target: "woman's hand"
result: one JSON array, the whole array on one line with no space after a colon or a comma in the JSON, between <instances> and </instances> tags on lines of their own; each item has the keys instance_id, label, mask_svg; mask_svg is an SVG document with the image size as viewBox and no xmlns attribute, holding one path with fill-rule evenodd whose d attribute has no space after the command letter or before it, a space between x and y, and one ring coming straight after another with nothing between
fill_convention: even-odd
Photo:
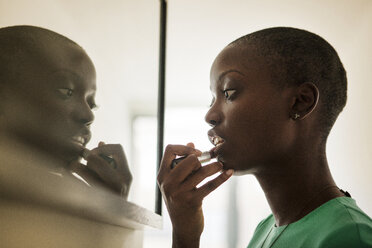
<instances>
[{"instance_id":1,"label":"woman's hand","mask_svg":"<svg viewBox=\"0 0 372 248\"><path fill-rule=\"evenodd\" d=\"M214 179L210 181L198 188L196 186L206 178L222 170L222 164L219 162L215 162L202 167L196 156L202 153L195 149L193 144L189 143L187 146L177 145L168 145L165 151L161 164L157 180L167 207L172 222L173 230L173 247L186 247L190 248L195 247L199 247L200 236L204 227L204 221L202 207L202 202L205 197L232 176L233 171L229 170L222 173ZM177 155L182 156L188 156L178 164L174 169L171 169L172 160L175 159Z\"/></svg>"},{"instance_id":2,"label":"woman's hand","mask_svg":"<svg viewBox=\"0 0 372 248\"><path fill-rule=\"evenodd\" d=\"M97 148L92 149L84 158L87 162L87 166L81 165L72 169L91 185L100 185L108 188L119 194L124 198L127 199L132 180L132 177L125 154L121 145L119 144L107 144L100 142Z\"/></svg>"}]
</instances>

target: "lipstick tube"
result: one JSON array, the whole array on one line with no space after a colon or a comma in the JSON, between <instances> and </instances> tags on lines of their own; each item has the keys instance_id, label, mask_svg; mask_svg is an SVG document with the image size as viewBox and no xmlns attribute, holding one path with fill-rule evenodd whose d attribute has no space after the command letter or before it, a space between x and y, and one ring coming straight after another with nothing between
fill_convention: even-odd
<instances>
[{"instance_id":1,"label":"lipstick tube","mask_svg":"<svg viewBox=\"0 0 372 248\"><path fill-rule=\"evenodd\" d=\"M211 152L210 151L206 151L201 154L201 155L197 157L200 163L204 163L209 162L212 158ZM172 169L180 162L188 156L183 156L185 157L181 157L173 160L171 166Z\"/></svg>"},{"instance_id":2,"label":"lipstick tube","mask_svg":"<svg viewBox=\"0 0 372 248\"><path fill-rule=\"evenodd\" d=\"M115 160L112 156L103 154L99 154L99 156L105 160L107 162L114 168L112 169L116 169L117 167L116 161ZM85 148L84 149L82 152L82 156L86 161L91 151L89 149Z\"/></svg>"}]
</instances>

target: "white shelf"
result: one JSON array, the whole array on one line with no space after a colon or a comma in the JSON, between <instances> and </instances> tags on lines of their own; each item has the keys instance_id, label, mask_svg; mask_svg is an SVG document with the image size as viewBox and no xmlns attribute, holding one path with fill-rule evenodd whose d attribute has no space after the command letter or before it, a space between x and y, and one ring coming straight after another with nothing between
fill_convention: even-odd
<instances>
[{"instance_id":1,"label":"white shelf","mask_svg":"<svg viewBox=\"0 0 372 248\"><path fill-rule=\"evenodd\" d=\"M5 161L1 158L0 171L0 198L4 200L18 202L25 205L31 205L50 210L57 211L61 213L79 217L112 225L124 227L128 229L142 229L147 226L157 228L161 228L162 224L162 218L153 212L142 207L127 201L116 195L102 188L92 188L87 186L71 175L67 174L60 176L50 173L46 166L38 166L22 163Z\"/></svg>"}]
</instances>

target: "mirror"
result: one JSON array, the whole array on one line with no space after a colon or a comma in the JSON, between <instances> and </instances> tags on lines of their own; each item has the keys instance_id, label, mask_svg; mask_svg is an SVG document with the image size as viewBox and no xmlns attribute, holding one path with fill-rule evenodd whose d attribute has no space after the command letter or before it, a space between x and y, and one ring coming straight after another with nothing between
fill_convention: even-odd
<instances>
[{"instance_id":1,"label":"mirror","mask_svg":"<svg viewBox=\"0 0 372 248\"><path fill-rule=\"evenodd\" d=\"M95 66L97 77L97 85L96 102L99 108L94 112L95 119L91 127L92 137L87 145L87 149L94 149L100 141L110 144L121 144L124 149L133 178L128 197L129 201L151 210L155 208L157 121L159 22L160 2L143 0L131 1L87 1L40 0L34 1L20 0L16 1L0 1L0 27L19 25L29 25L42 27L64 35L79 44L87 53Z\"/></svg>"}]
</instances>

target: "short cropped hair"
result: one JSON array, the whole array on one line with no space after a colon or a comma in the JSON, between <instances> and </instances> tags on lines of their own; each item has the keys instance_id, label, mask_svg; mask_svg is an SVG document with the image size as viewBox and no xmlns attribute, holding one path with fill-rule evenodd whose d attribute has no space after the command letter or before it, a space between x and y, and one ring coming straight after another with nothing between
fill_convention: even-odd
<instances>
[{"instance_id":1,"label":"short cropped hair","mask_svg":"<svg viewBox=\"0 0 372 248\"><path fill-rule=\"evenodd\" d=\"M30 62L29 59L33 59L34 63L37 63L39 56L39 47L46 46L48 42L66 42L80 47L78 44L64 36L50 30L44 28L33 26L22 25L18 26L13 26L0 28L0 87L5 84L17 82L21 76L19 72L22 70L22 66Z\"/></svg>"},{"instance_id":2,"label":"short cropped hair","mask_svg":"<svg viewBox=\"0 0 372 248\"><path fill-rule=\"evenodd\" d=\"M288 87L298 85L307 82L313 83L318 87L319 91L321 105L319 123L320 130L324 139L326 139L339 114L343 109L346 103L347 95L347 81L346 72L340 59L336 51L326 40L315 34L304 30L287 27L275 27L258 31L241 37L229 44L229 46L249 47L253 48L257 55L262 56L269 69L271 72L272 82L280 87Z\"/></svg>"}]
</instances>

